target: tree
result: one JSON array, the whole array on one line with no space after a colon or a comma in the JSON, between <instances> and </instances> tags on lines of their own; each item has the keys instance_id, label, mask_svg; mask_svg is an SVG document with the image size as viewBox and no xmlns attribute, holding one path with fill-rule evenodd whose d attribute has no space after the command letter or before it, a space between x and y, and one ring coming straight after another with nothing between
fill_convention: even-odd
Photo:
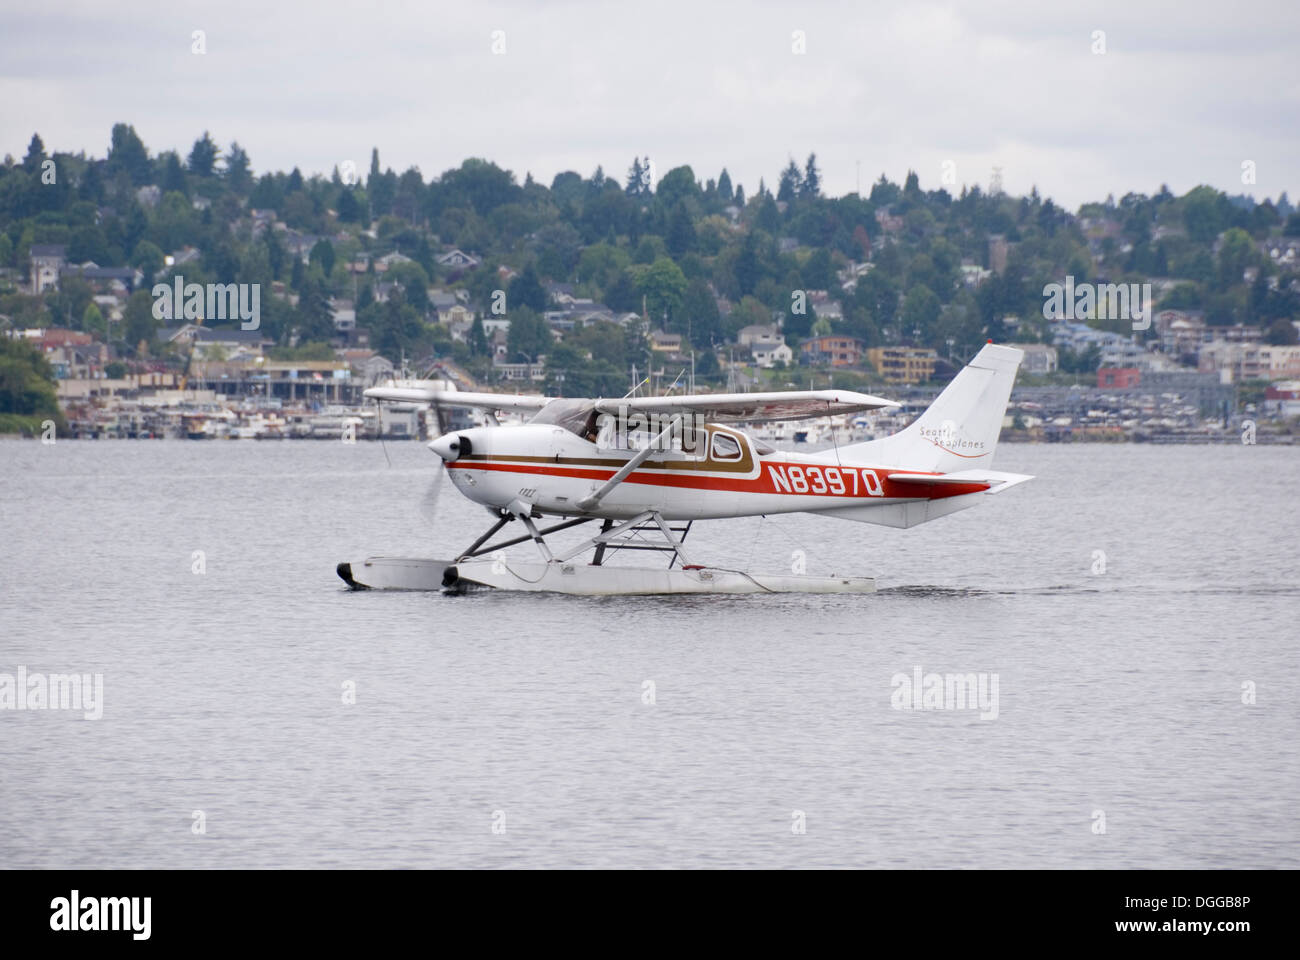
<instances>
[{"instance_id":1,"label":"tree","mask_svg":"<svg viewBox=\"0 0 1300 960\"><path fill-rule=\"evenodd\" d=\"M701 349L707 348L723 339L723 331L721 319L716 300L707 283L702 279L697 277L689 282L684 295L678 321L674 326L678 331L688 335L691 343Z\"/></svg>"},{"instance_id":2,"label":"tree","mask_svg":"<svg viewBox=\"0 0 1300 960\"><path fill-rule=\"evenodd\" d=\"M326 342L334 335L333 316L323 281L314 270L308 274L301 287L299 302L296 309L295 328L300 343L307 342Z\"/></svg>"},{"instance_id":3,"label":"tree","mask_svg":"<svg viewBox=\"0 0 1300 960\"><path fill-rule=\"evenodd\" d=\"M445 210L457 207L472 209L481 217L485 217L498 207L521 200L523 192L511 172L481 158L469 158L458 168L444 172L436 183L429 185L430 200L429 211L432 216L441 216ZM384 179L396 179L389 170Z\"/></svg>"},{"instance_id":4,"label":"tree","mask_svg":"<svg viewBox=\"0 0 1300 960\"><path fill-rule=\"evenodd\" d=\"M332 243L327 239L322 238L314 244L309 254L309 264L320 264L324 277L328 278L331 274L334 267L336 256Z\"/></svg>"},{"instance_id":5,"label":"tree","mask_svg":"<svg viewBox=\"0 0 1300 960\"><path fill-rule=\"evenodd\" d=\"M60 429L64 424L56 396L56 380L51 366L38 350L23 340L0 337L0 414L9 414L33 418L54 419Z\"/></svg>"},{"instance_id":6,"label":"tree","mask_svg":"<svg viewBox=\"0 0 1300 960\"><path fill-rule=\"evenodd\" d=\"M177 192L188 197L189 186L178 156L174 151L168 151L165 156L164 168L161 187L164 193L171 192Z\"/></svg>"},{"instance_id":7,"label":"tree","mask_svg":"<svg viewBox=\"0 0 1300 960\"><path fill-rule=\"evenodd\" d=\"M271 271L271 279L274 280L280 277L284 259L287 254L274 229L267 229L264 234L267 257L267 261Z\"/></svg>"},{"instance_id":8,"label":"tree","mask_svg":"<svg viewBox=\"0 0 1300 960\"><path fill-rule=\"evenodd\" d=\"M791 156L787 167L781 172L776 200L788 202L794 200L802 188L802 179L799 168Z\"/></svg>"},{"instance_id":9,"label":"tree","mask_svg":"<svg viewBox=\"0 0 1300 960\"><path fill-rule=\"evenodd\" d=\"M1213 240L1226 224L1226 199L1219 191L1207 186L1198 186L1191 191L1182 199L1183 217L1189 237L1198 242L1204 243Z\"/></svg>"},{"instance_id":10,"label":"tree","mask_svg":"<svg viewBox=\"0 0 1300 960\"><path fill-rule=\"evenodd\" d=\"M758 211L754 221L754 228L770 234L774 234L780 229L780 215L777 205L770 192L764 192L759 200Z\"/></svg>"},{"instance_id":11,"label":"tree","mask_svg":"<svg viewBox=\"0 0 1300 960\"><path fill-rule=\"evenodd\" d=\"M81 319L81 329L94 334L102 339L107 335L107 325L98 306L93 301L86 306Z\"/></svg>"},{"instance_id":12,"label":"tree","mask_svg":"<svg viewBox=\"0 0 1300 960\"><path fill-rule=\"evenodd\" d=\"M687 284L687 280L678 265L668 257L659 257L642 275L640 285L641 291L646 299L647 311L652 324L669 323L681 307Z\"/></svg>"},{"instance_id":13,"label":"tree","mask_svg":"<svg viewBox=\"0 0 1300 960\"><path fill-rule=\"evenodd\" d=\"M215 166L219 153L219 149L206 130L201 137L195 141L188 158L188 167L191 173L204 178L213 176L215 172Z\"/></svg>"},{"instance_id":14,"label":"tree","mask_svg":"<svg viewBox=\"0 0 1300 960\"><path fill-rule=\"evenodd\" d=\"M627 195L637 197L649 193L651 176L648 156L644 165L639 157L634 157L634 161L628 172L625 189Z\"/></svg>"},{"instance_id":15,"label":"tree","mask_svg":"<svg viewBox=\"0 0 1300 960\"><path fill-rule=\"evenodd\" d=\"M603 289L613 282L619 272L631 261L625 250L616 246L601 242L586 247L581 253L576 271L578 282L585 284L591 284Z\"/></svg>"},{"instance_id":16,"label":"tree","mask_svg":"<svg viewBox=\"0 0 1300 960\"><path fill-rule=\"evenodd\" d=\"M1283 317L1273 322L1267 329L1265 333L1265 339L1270 345L1283 346L1295 345L1298 339L1295 324L1290 320Z\"/></svg>"},{"instance_id":17,"label":"tree","mask_svg":"<svg viewBox=\"0 0 1300 960\"><path fill-rule=\"evenodd\" d=\"M801 269L801 277L804 287L808 289L832 291L836 289L836 277L829 250L825 247L818 247Z\"/></svg>"},{"instance_id":18,"label":"tree","mask_svg":"<svg viewBox=\"0 0 1300 960\"><path fill-rule=\"evenodd\" d=\"M540 274L557 280L561 280L571 276L578 263L582 247L581 237L575 228L564 221L544 227L536 233L537 251L537 269Z\"/></svg>"},{"instance_id":19,"label":"tree","mask_svg":"<svg viewBox=\"0 0 1300 960\"><path fill-rule=\"evenodd\" d=\"M669 170L660 180L655 189L655 193L665 209L671 209L680 202L689 200L695 202L700 199L701 192L691 167L684 165Z\"/></svg>"},{"instance_id":20,"label":"tree","mask_svg":"<svg viewBox=\"0 0 1300 960\"><path fill-rule=\"evenodd\" d=\"M902 319L904 336L916 336L920 342L929 342L935 324L940 316L941 304L937 295L927 287L917 284L910 289L904 301Z\"/></svg>"},{"instance_id":21,"label":"tree","mask_svg":"<svg viewBox=\"0 0 1300 960\"><path fill-rule=\"evenodd\" d=\"M337 215L340 222L345 223L362 223L364 219L365 207L358 199L356 189L346 186L340 190L337 203Z\"/></svg>"},{"instance_id":22,"label":"tree","mask_svg":"<svg viewBox=\"0 0 1300 960\"><path fill-rule=\"evenodd\" d=\"M242 195L248 191L252 182L252 176L248 154L237 142L232 142L225 159L225 167L224 174L227 184L231 190L237 194Z\"/></svg>"},{"instance_id":23,"label":"tree","mask_svg":"<svg viewBox=\"0 0 1300 960\"><path fill-rule=\"evenodd\" d=\"M763 274L763 267L759 260L756 234L752 231L747 233L740 249L735 265L736 291L741 295L752 294Z\"/></svg>"},{"instance_id":24,"label":"tree","mask_svg":"<svg viewBox=\"0 0 1300 960\"><path fill-rule=\"evenodd\" d=\"M1220 246L1218 268L1218 285L1221 290L1243 282L1243 272L1250 266L1256 261L1256 252L1254 242L1245 230L1233 227L1224 233Z\"/></svg>"},{"instance_id":25,"label":"tree","mask_svg":"<svg viewBox=\"0 0 1300 960\"><path fill-rule=\"evenodd\" d=\"M399 295L391 297L384 303L375 302L366 307L361 318L370 333L372 342L377 350L390 360L397 360L405 353L412 353L424 335L424 329L417 310Z\"/></svg>"},{"instance_id":26,"label":"tree","mask_svg":"<svg viewBox=\"0 0 1300 960\"><path fill-rule=\"evenodd\" d=\"M618 273L611 284L604 288L604 301L611 309L621 312L639 312L641 308L641 301L637 286L637 282L629 270L623 268Z\"/></svg>"},{"instance_id":27,"label":"tree","mask_svg":"<svg viewBox=\"0 0 1300 960\"><path fill-rule=\"evenodd\" d=\"M546 353L552 341L550 331L538 313L526 306L516 306L510 310L510 325L507 336L507 349L512 362L535 362L538 356Z\"/></svg>"},{"instance_id":28,"label":"tree","mask_svg":"<svg viewBox=\"0 0 1300 960\"><path fill-rule=\"evenodd\" d=\"M390 268L387 274L389 280L402 286L404 301L421 313L427 312L430 307L428 296L429 279L423 268L417 263L399 263Z\"/></svg>"},{"instance_id":29,"label":"tree","mask_svg":"<svg viewBox=\"0 0 1300 960\"><path fill-rule=\"evenodd\" d=\"M666 240L669 252L675 257L679 257L695 249L697 237L693 222L685 201L679 200L673 208Z\"/></svg>"},{"instance_id":30,"label":"tree","mask_svg":"<svg viewBox=\"0 0 1300 960\"><path fill-rule=\"evenodd\" d=\"M526 307L538 313L544 312L548 308L549 299L545 290L541 284L534 266L530 261L521 273L511 280L507 290L507 308L513 318L513 311L519 307Z\"/></svg>"},{"instance_id":31,"label":"tree","mask_svg":"<svg viewBox=\"0 0 1300 960\"><path fill-rule=\"evenodd\" d=\"M724 167L719 177L717 185L717 191L719 198L725 203L730 203L733 198L733 187L731 179L728 172Z\"/></svg>"},{"instance_id":32,"label":"tree","mask_svg":"<svg viewBox=\"0 0 1300 960\"><path fill-rule=\"evenodd\" d=\"M803 178L799 193L800 197L809 198L815 198L820 195L821 185L820 173L816 165L815 153L810 153L806 162Z\"/></svg>"},{"instance_id":33,"label":"tree","mask_svg":"<svg viewBox=\"0 0 1300 960\"><path fill-rule=\"evenodd\" d=\"M47 159L43 143L38 134L33 133L27 152L22 164L23 170L32 175L40 175L43 163Z\"/></svg>"},{"instance_id":34,"label":"tree","mask_svg":"<svg viewBox=\"0 0 1300 960\"><path fill-rule=\"evenodd\" d=\"M133 350L142 344L147 348L154 342L159 324L153 313L153 297L147 289L136 290L128 299L123 310L123 339Z\"/></svg>"},{"instance_id":35,"label":"tree","mask_svg":"<svg viewBox=\"0 0 1300 960\"><path fill-rule=\"evenodd\" d=\"M482 318L477 313L472 322L469 334L469 346L472 355L476 357L488 356L489 349Z\"/></svg>"},{"instance_id":36,"label":"tree","mask_svg":"<svg viewBox=\"0 0 1300 960\"><path fill-rule=\"evenodd\" d=\"M111 144L106 163L106 167L111 175L124 174L132 184L139 186L148 183L151 175L147 151L133 127L119 122L112 127Z\"/></svg>"}]
</instances>

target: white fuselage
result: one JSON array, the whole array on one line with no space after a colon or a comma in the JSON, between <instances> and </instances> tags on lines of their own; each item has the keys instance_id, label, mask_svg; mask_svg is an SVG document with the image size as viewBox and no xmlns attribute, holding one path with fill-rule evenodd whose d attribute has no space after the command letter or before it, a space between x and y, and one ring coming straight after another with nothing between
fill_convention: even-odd
<instances>
[{"instance_id":1,"label":"white fuselage","mask_svg":"<svg viewBox=\"0 0 1300 960\"><path fill-rule=\"evenodd\" d=\"M690 453L672 449L655 453L589 510L579 506L629 461L636 451L600 445L554 424L527 424L522 426L482 428L454 432L455 439L468 441L469 452L453 453L446 466L455 485L467 498L493 508L511 509L527 503L537 514L628 519L651 510L676 521L830 510L950 497L986 490L986 483L931 486L888 480L891 467L842 462L834 450L812 455L771 452L760 453L752 439L735 428L708 424ZM446 450L449 434L429 446Z\"/></svg>"}]
</instances>

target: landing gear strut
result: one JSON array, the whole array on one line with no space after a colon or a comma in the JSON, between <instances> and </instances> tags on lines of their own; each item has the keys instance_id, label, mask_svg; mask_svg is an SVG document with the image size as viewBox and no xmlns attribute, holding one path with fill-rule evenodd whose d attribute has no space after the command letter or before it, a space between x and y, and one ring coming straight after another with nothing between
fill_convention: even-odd
<instances>
[{"instance_id":1,"label":"landing gear strut","mask_svg":"<svg viewBox=\"0 0 1300 960\"><path fill-rule=\"evenodd\" d=\"M534 541L544 562L566 563L589 550L594 550L591 566L602 566L608 552L623 550L647 550L670 553L669 568L680 562L684 568L692 565L684 552L683 544L691 528L691 520L677 526L669 525L657 511L646 511L622 522L603 517L599 534L556 556L544 539L551 534L598 519L593 517L575 518L539 529L531 516L522 513L518 517L529 532L494 544L489 542L516 515L502 510L501 515L488 530L457 558L457 563L493 553L529 540Z\"/></svg>"}]
</instances>

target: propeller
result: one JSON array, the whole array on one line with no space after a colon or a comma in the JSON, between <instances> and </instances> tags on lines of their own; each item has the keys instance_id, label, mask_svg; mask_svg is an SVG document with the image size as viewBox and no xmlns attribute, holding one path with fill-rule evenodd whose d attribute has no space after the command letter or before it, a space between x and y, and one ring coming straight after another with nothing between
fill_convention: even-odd
<instances>
[{"instance_id":1,"label":"propeller","mask_svg":"<svg viewBox=\"0 0 1300 960\"><path fill-rule=\"evenodd\" d=\"M420 503L420 511L426 522L433 526L436 522L436 516L437 506L444 484L446 470L443 458L435 455L436 465L433 475ZM448 426L446 413L442 405L435 401L431 405L436 418L439 430L439 436L445 435L448 431Z\"/></svg>"},{"instance_id":2,"label":"propeller","mask_svg":"<svg viewBox=\"0 0 1300 960\"><path fill-rule=\"evenodd\" d=\"M432 525L436 523L437 507L444 486L445 468L442 458L438 457L434 473L420 501L420 511L426 522Z\"/></svg>"}]
</instances>

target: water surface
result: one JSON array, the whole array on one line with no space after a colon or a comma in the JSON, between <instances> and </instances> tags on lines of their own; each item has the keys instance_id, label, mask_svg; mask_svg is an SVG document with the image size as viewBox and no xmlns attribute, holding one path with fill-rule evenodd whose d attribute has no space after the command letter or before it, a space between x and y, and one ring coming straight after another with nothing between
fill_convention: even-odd
<instances>
[{"instance_id":1,"label":"water surface","mask_svg":"<svg viewBox=\"0 0 1300 960\"><path fill-rule=\"evenodd\" d=\"M11 867L1295 867L1300 866L1300 703L1296 700L1300 541L1293 496L1300 452L1284 447L1000 446L997 467L1038 477L978 508L907 531L806 516L699 523L687 542L697 558L762 571L788 571L801 550L809 573L876 575L877 595L585 599L540 595L347 593L333 565L373 554L444 556L466 547L491 519L448 486L429 504L434 457L418 443L60 441L52 446L14 439L0 444L0 670L103 673L104 717L90 721L71 711L0 711L0 864ZM998 674L998 718L983 720L975 710L893 710L891 677L923 671Z\"/></svg>"}]
</instances>

